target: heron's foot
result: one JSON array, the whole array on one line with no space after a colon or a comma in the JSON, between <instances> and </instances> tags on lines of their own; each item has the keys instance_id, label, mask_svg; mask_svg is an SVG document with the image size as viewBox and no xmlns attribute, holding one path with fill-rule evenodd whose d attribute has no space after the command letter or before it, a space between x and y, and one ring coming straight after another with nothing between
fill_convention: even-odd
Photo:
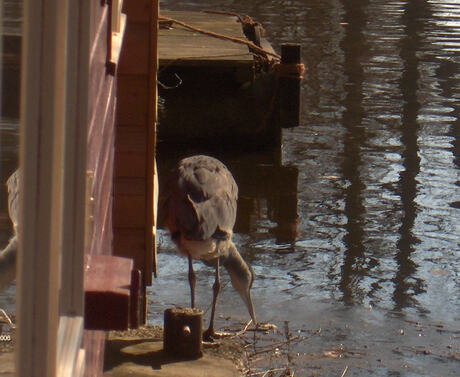
<instances>
[{"instance_id":1,"label":"heron's foot","mask_svg":"<svg viewBox=\"0 0 460 377\"><path fill-rule=\"evenodd\" d=\"M206 341L211 342L213 341L215 337L215 333L214 329L210 327L205 332L204 330L203 336L203 340Z\"/></svg>"},{"instance_id":2,"label":"heron's foot","mask_svg":"<svg viewBox=\"0 0 460 377\"><path fill-rule=\"evenodd\" d=\"M274 324L268 323L262 323L260 322L256 324L256 331L263 331L276 330L277 328L278 327Z\"/></svg>"},{"instance_id":3,"label":"heron's foot","mask_svg":"<svg viewBox=\"0 0 460 377\"><path fill-rule=\"evenodd\" d=\"M235 334L228 332L217 332L213 330L215 329L208 328L203 334L203 340L209 342L213 342L214 340L232 336Z\"/></svg>"}]
</instances>

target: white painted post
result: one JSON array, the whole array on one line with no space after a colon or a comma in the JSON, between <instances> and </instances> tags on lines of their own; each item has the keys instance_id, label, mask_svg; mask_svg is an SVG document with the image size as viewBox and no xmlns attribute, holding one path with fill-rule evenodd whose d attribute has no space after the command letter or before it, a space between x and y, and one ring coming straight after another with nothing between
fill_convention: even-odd
<instances>
[{"instance_id":1,"label":"white painted post","mask_svg":"<svg viewBox=\"0 0 460 377\"><path fill-rule=\"evenodd\" d=\"M86 173L88 107L89 53L89 0L68 0L68 15L67 19L68 33L66 50L67 54L65 120L65 133L63 141L63 207L62 230L62 278L60 308L63 315L83 315L83 263L85 242Z\"/></svg>"},{"instance_id":2,"label":"white painted post","mask_svg":"<svg viewBox=\"0 0 460 377\"><path fill-rule=\"evenodd\" d=\"M60 167L54 159L55 155L54 145L57 137L59 124L55 114L58 102L55 89L58 59L56 36L59 32L57 18L57 0L42 2L27 0L24 3L24 24L21 85L20 158L21 175L19 224L21 237L18 257L17 292L17 304L18 326L17 338L16 373L17 377L54 377L56 373L56 351L58 316L59 276L59 248L51 231L57 223L56 214L53 205L58 185L53 170Z\"/></svg>"},{"instance_id":3,"label":"white painted post","mask_svg":"<svg viewBox=\"0 0 460 377\"><path fill-rule=\"evenodd\" d=\"M66 370L58 363L58 327L61 313L80 317L83 312L83 273L85 190L87 91L89 56L89 0L52 0L42 1L24 0L24 21L21 90L20 164L22 177L20 188L20 245L18 257L17 298L18 329L17 336L16 373L17 377L56 377L58 364L60 370ZM59 355L73 363L75 368L82 370L84 353L79 350L79 341L73 341L72 352ZM60 331L82 334L82 318L71 320L62 317Z\"/></svg>"}]
</instances>

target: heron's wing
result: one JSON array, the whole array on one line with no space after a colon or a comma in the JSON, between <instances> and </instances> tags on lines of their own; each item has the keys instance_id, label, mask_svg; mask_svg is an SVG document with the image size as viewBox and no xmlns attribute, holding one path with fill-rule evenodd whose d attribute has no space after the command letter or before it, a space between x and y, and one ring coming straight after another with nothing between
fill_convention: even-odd
<instances>
[{"instance_id":1,"label":"heron's wing","mask_svg":"<svg viewBox=\"0 0 460 377\"><path fill-rule=\"evenodd\" d=\"M220 239L230 237L236 217L236 204L238 192L237 186L231 174L224 165L217 160L204 156L195 156L182 161L178 168L173 172L167 186L168 196L166 203L167 211L168 225L172 234L176 231L182 232L187 239L203 240L212 237Z\"/></svg>"},{"instance_id":2,"label":"heron's wing","mask_svg":"<svg viewBox=\"0 0 460 377\"><path fill-rule=\"evenodd\" d=\"M7 181L8 193L8 203L9 215L14 227L15 232L17 232L18 223L19 199L19 168L9 177Z\"/></svg>"}]
</instances>

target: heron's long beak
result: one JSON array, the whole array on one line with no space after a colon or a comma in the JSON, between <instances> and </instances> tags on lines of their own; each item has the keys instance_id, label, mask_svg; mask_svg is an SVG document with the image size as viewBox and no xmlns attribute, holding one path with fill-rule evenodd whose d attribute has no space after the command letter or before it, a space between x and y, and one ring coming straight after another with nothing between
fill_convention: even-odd
<instances>
[{"instance_id":1,"label":"heron's long beak","mask_svg":"<svg viewBox=\"0 0 460 377\"><path fill-rule=\"evenodd\" d=\"M245 303L247 307L252 320L254 325L256 325L256 318L251 297L251 296L249 289L245 295L242 295L243 300Z\"/></svg>"}]
</instances>

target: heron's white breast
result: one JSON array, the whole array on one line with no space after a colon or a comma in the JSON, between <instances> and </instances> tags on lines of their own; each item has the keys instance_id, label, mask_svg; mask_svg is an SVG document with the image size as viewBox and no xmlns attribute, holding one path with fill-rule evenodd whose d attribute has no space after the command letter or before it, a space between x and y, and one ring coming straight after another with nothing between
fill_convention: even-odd
<instances>
[{"instance_id":1,"label":"heron's white breast","mask_svg":"<svg viewBox=\"0 0 460 377\"><path fill-rule=\"evenodd\" d=\"M192 240L188 240L182 237L181 238L179 248L180 254L190 255L193 259L210 260L216 258L218 255L217 245L215 241L211 239L207 240L200 241Z\"/></svg>"}]
</instances>

